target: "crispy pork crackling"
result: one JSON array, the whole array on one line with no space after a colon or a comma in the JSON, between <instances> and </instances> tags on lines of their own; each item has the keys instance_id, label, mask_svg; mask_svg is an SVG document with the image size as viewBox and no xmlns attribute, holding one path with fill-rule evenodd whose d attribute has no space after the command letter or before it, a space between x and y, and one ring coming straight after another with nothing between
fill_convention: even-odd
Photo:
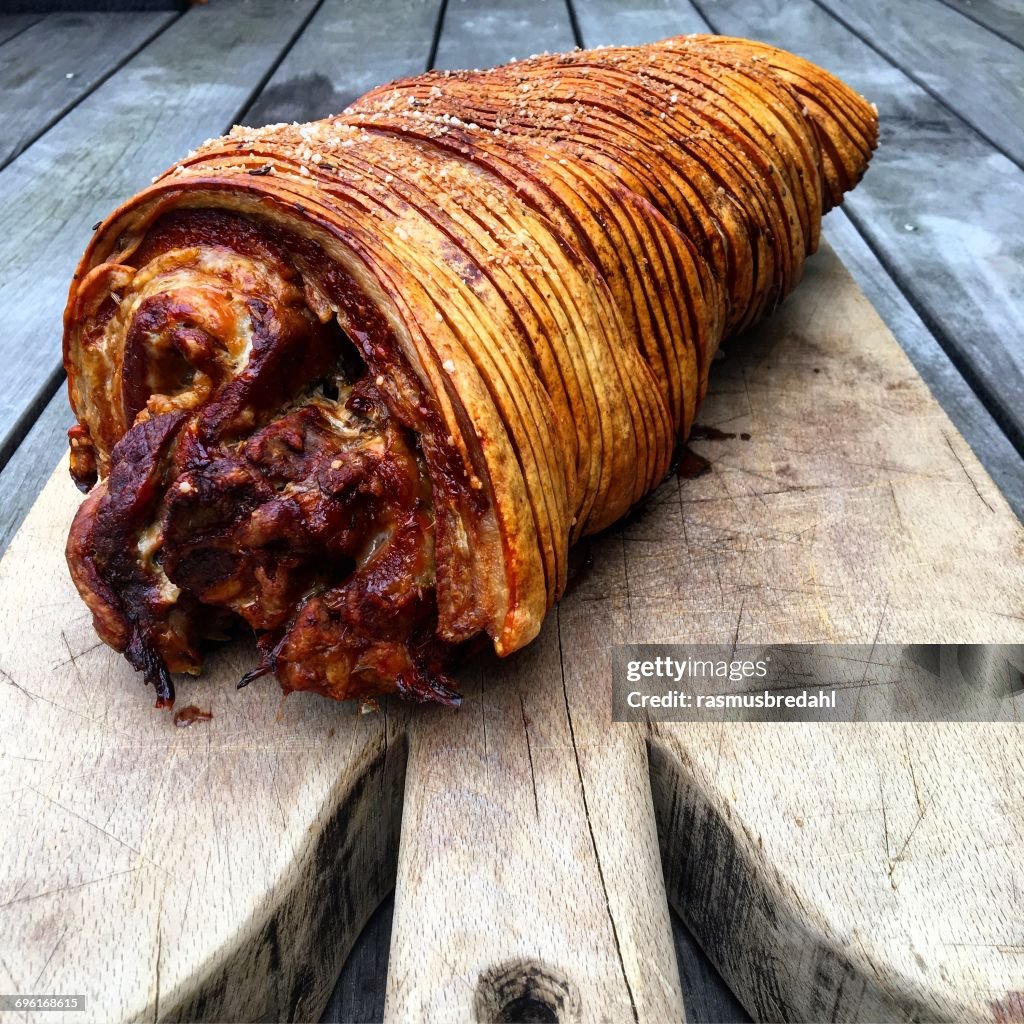
<instances>
[{"instance_id":1,"label":"crispy pork crackling","mask_svg":"<svg viewBox=\"0 0 1024 1024\"><path fill-rule=\"evenodd\" d=\"M257 636L261 673L274 673L285 690L310 689L340 700L396 692L421 700L456 701L445 667L460 644L487 637L501 656L528 644L565 588L570 544L615 522L664 478L706 392L709 367L718 345L772 309L798 283L805 257L817 247L821 218L863 175L878 134L871 105L827 72L784 51L741 39L692 35L650 45L546 55L486 71L425 74L377 88L337 117L302 125L238 128L189 155L101 223L74 277L65 316L64 356L77 424L70 432L72 475L88 496L74 520L67 551L72 575L102 638L145 674L163 706L173 702L172 673L200 671L203 645L244 621Z\"/></svg>"}]
</instances>

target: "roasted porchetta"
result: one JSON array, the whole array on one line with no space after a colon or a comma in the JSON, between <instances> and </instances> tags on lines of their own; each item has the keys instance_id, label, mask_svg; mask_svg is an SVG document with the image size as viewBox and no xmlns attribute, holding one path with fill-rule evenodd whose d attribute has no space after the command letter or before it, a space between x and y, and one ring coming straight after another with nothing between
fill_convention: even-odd
<instances>
[{"instance_id":1,"label":"roasted porchetta","mask_svg":"<svg viewBox=\"0 0 1024 1024\"><path fill-rule=\"evenodd\" d=\"M309 689L340 700L396 692L419 700L456 701L445 667L458 646L486 637L501 656L528 644L565 588L570 544L615 522L664 478L706 392L709 367L718 345L771 310L796 284L818 241L821 218L862 176L877 138L877 116L866 101L822 69L767 44L693 35L650 45L546 55L487 71L430 73L375 89L338 116L312 123L236 129L189 155L101 223L75 275L66 311L64 347L71 402L79 422L70 432L72 476L88 494L74 521L67 548L70 571L100 634L155 686L158 706L173 702L172 673L200 671L204 644L245 621L258 638L258 674L274 673L285 691Z\"/></svg>"}]
</instances>

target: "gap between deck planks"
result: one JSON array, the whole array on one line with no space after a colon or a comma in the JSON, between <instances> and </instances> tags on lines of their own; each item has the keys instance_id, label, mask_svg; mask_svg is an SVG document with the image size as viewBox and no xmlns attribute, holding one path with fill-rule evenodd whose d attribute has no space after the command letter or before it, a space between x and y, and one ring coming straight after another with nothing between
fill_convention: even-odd
<instances>
[{"instance_id":1,"label":"gap between deck planks","mask_svg":"<svg viewBox=\"0 0 1024 1024\"><path fill-rule=\"evenodd\" d=\"M1024 50L937 0L901 0L896 5L886 0L860 0L852 5L830 0L815 0L836 19L974 129L1020 167L1024 165L1024 132L1020 121L1024 110Z\"/></svg>"},{"instance_id":2,"label":"gap between deck planks","mask_svg":"<svg viewBox=\"0 0 1024 1024\"><path fill-rule=\"evenodd\" d=\"M4 43L23 32L41 18L42 14L1 14L0 19L0 44Z\"/></svg>"},{"instance_id":3,"label":"gap between deck planks","mask_svg":"<svg viewBox=\"0 0 1024 1024\"><path fill-rule=\"evenodd\" d=\"M941 0L947 6L996 33L1008 41L1024 48L1024 14L1018 0Z\"/></svg>"}]
</instances>

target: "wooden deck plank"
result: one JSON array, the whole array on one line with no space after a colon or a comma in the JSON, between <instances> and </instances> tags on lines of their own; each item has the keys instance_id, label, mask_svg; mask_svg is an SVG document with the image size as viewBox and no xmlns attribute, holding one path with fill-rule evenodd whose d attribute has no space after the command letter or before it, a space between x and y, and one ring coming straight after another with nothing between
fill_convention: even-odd
<instances>
[{"instance_id":1,"label":"wooden deck plank","mask_svg":"<svg viewBox=\"0 0 1024 1024\"><path fill-rule=\"evenodd\" d=\"M751 1024L751 1017L728 987L677 912L672 908L671 916L676 953L684 999L685 1017L687 1024Z\"/></svg>"},{"instance_id":2,"label":"wooden deck plank","mask_svg":"<svg viewBox=\"0 0 1024 1024\"><path fill-rule=\"evenodd\" d=\"M675 35L709 32L708 23L688 0L639 0L634 4L625 5L617 0L589 0L576 5L575 12L583 46L590 47L609 45L638 45Z\"/></svg>"},{"instance_id":3,"label":"wooden deck plank","mask_svg":"<svg viewBox=\"0 0 1024 1024\"><path fill-rule=\"evenodd\" d=\"M0 122L5 126L0 140L0 167L5 165L90 92L106 77L176 18L172 12L135 13L84 12L75 14L52 14L36 23L0 49Z\"/></svg>"},{"instance_id":4,"label":"wooden deck plank","mask_svg":"<svg viewBox=\"0 0 1024 1024\"><path fill-rule=\"evenodd\" d=\"M112 211L117 204L206 137L219 134L247 107L263 76L270 72L315 8L315 0L299 0L283 5L270 0L222 0L214 5L194 7L78 105L0 173L0 187L9 211L0 240L0 263L12 269L0 284L0 306L6 310L5 330L0 340L0 365L6 366L6 386L0 398L0 467L29 428L39 395L52 393L60 374L60 318L73 268L88 239L91 224Z\"/></svg>"},{"instance_id":5,"label":"wooden deck plank","mask_svg":"<svg viewBox=\"0 0 1024 1024\"><path fill-rule=\"evenodd\" d=\"M336 985L321 1019L321 1024L348 1024L383 1020L394 897L390 895L383 900L358 937L341 971Z\"/></svg>"},{"instance_id":6,"label":"wooden deck plank","mask_svg":"<svg viewBox=\"0 0 1024 1024\"><path fill-rule=\"evenodd\" d=\"M244 116L245 123L256 125L286 121L307 121L339 113L354 99L374 86L398 77L421 73L427 66L442 0L378 0L371 7L356 0L326 0Z\"/></svg>"},{"instance_id":7,"label":"wooden deck plank","mask_svg":"<svg viewBox=\"0 0 1024 1024\"><path fill-rule=\"evenodd\" d=\"M4 43L26 30L40 19L42 15L27 13L23 14L6 14L0 15L0 44Z\"/></svg>"},{"instance_id":8,"label":"wooden deck plank","mask_svg":"<svg viewBox=\"0 0 1024 1024\"><path fill-rule=\"evenodd\" d=\"M980 132L992 145L1024 167L1024 131L1020 130L1024 103L1024 55L1020 48L937 0L902 0L898 4L883 0L860 0L854 5L837 0L819 0L833 16Z\"/></svg>"},{"instance_id":9,"label":"wooden deck plank","mask_svg":"<svg viewBox=\"0 0 1024 1024\"><path fill-rule=\"evenodd\" d=\"M61 386L46 406L10 459L0 472L0 556L4 552L51 474L52 468L67 449L67 430L74 422L65 387Z\"/></svg>"},{"instance_id":10,"label":"wooden deck plank","mask_svg":"<svg viewBox=\"0 0 1024 1024\"><path fill-rule=\"evenodd\" d=\"M697 7L717 31L760 38L808 57L833 71L879 105L882 141L864 181L845 199L844 208L893 279L1017 449L1024 452L1024 415L1019 398L1024 389L1024 345L1019 326L1024 318L1024 172L992 147L966 124L811 0L796 0L780 6L771 0L720 0L712 4L699 0Z\"/></svg>"},{"instance_id":11,"label":"wooden deck plank","mask_svg":"<svg viewBox=\"0 0 1024 1024\"><path fill-rule=\"evenodd\" d=\"M447 6L434 66L443 69L491 66L526 57L542 51L556 51L572 49L576 42L565 0L533 0L529 2L476 0L450 0Z\"/></svg>"},{"instance_id":12,"label":"wooden deck plank","mask_svg":"<svg viewBox=\"0 0 1024 1024\"><path fill-rule=\"evenodd\" d=\"M941 0L947 5L1000 35L1005 39L1018 45L1024 47L1024 10L1017 0Z\"/></svg>"}]
</instances>

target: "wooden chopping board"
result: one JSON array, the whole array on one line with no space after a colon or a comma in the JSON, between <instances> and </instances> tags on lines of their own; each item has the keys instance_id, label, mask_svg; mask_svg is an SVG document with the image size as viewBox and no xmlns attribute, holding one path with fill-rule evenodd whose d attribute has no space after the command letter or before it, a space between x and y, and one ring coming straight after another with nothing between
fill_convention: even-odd
<instances>
[{"instance_id":1,"label":"wooden chopping board","mask_svg":"<svg viewBox=\"0 0 1024 1024\"><path fill-rule=\"evenodd\" d=\"M590 561L533 646L504 662L486 658L461 677L466 699L459 712L389 704L371 716L300 693L283 702L272 681L234 690L254 654L244 643L219 651L202 679L181 682L177 703L212 711L212 720L177 729L126 664L99 643L64 568L63 545L77 494L60 466L0 566L0 731L4 832L0 855L0 992L84 994L87 1008L67 1020L316 1020L361 926L398 879L386 1012L391 1020L663 1021L682 1017L666 894L755 1018L815 1020L1024 1019L1024 734L1018 725L713 724L636 727L610 723L608 645L623 642L1020 642L1024 637L1024 530L830 249L811 260L802 287L757 331L727 347L699 421L736 437L694 443L713 468L697 480L668 480L629 522L590 544Z\"/></svg>"}]
</instances>

